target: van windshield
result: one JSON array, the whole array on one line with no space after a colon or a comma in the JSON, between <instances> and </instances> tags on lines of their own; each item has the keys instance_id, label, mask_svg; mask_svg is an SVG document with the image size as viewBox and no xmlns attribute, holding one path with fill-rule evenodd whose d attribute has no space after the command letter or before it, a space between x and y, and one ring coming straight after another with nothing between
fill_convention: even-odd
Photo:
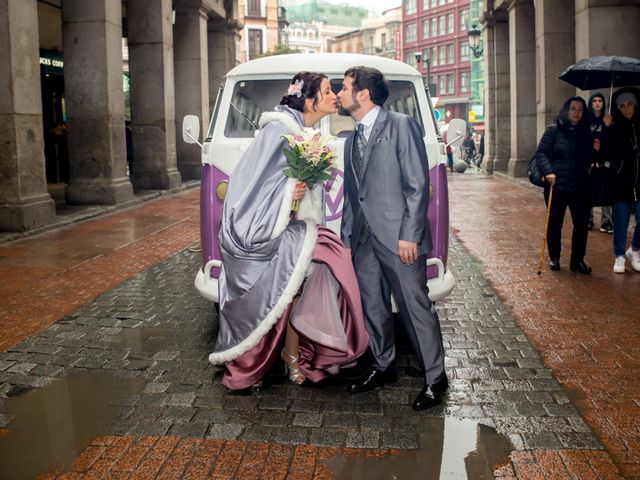
<instances>
[{"instance_id":1,"label":"van windshield","mask_svg":"<svg viewBox=\"0 0 640 480\"><path fill-rule=\"evenodd\" d=\"M415 118L418 121L424 133L424 127L417 102L415 89L413 83L409 81L403 81L391 80L389 83L390 94L384 106L387 110L406 114ZM349 117L342 116L337 114L330 115L330 134L339 137L347 137L355 127L355 122ZM342 89L342 79L331 79L332 90L337 94Z\"/></svg>"},{"instance_id":2,"label":"van windshield","mask_svg":"<svg viewBox=\"0 0 640 480\"><path fill-rule=\"evenodd\" d=\"M259 80L245 80L237 82L234 86L231 103L228 107L227 118L225 129L225 138L252 138L259 122L260 115L264 112L272 110L280 101L287 89L290 81L286 79L269 80L263 79ZM390 84L390 95L384 106L389 110L406 114L415 118L419 122L424 132L424 127L417 102L415 88L413 82L392 80ZM330 133L339 137L347 136L354 127L354 123L351 118L333 114L330 118ZM331 79L332 90L336 93L341 90L342 78Z\"/></svg>"}]
</instances>

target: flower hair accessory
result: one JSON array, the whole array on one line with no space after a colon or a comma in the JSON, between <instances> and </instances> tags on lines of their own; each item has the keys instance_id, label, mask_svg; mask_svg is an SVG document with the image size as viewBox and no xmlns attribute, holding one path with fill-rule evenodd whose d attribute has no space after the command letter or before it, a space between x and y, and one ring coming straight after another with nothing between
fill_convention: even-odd
<instances>
[{"instance_id":1,"label":"flower hair accessory","mask_svg":"<svg viewBox=\"0 0 640 480\"><path fill-rule=\"evenodd\" d=\"M301 97L302 93L302 89L304 85L304 80L300 79L299 79L294 82L295 83L290 84L288 88L287 95L292 96Z\"/></svg>"}]
</instances>

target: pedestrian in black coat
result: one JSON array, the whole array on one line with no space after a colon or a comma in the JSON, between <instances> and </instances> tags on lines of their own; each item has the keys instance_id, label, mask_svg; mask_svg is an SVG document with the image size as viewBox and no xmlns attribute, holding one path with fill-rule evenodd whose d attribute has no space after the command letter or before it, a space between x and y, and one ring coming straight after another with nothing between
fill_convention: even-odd
<instances>
[{"instance_id":1,"label":"pedestrian in black coat","mask_svg":"<svg viewBox=\"0 0 640 480\"><path fill-rule=\"evenodd\" d=\"M626 88L618 91L614 96L613 101L616 107L613 111L614 123L611 128L611 146L607 150L610 154L613 177L613 243L615 259L613 269L614 273L625 273L625 256L630 262L633 270L640 272L640 114L638 107L640 100L640 91L633 88ZM626 250L629 221L631 215L635 215L636 222L630 248Z\"/></svg>"},{"instance_id":2,"label":"pedestrian in black coat","mask_svg":"<svg viewBox=\"0 0 640 480\"><path fill-rule=\"evenodd\" d=\"M538 165L544 177L544 198L548 206L551 185L554 188L550 211L547 238L548 251L550 258L550 269L555 270L560 269L561 233L566 209L569 208L573 223L570 265L570 270L586 274L591 273L591 267L584 262L587 240L590 208L588 175L593 153L593 145L589 123L586 113L587 107L583 98L575 96L568 99L564 104L555 122L548 126L539 143L535 156Z\"/></svg>"}]
</instances>

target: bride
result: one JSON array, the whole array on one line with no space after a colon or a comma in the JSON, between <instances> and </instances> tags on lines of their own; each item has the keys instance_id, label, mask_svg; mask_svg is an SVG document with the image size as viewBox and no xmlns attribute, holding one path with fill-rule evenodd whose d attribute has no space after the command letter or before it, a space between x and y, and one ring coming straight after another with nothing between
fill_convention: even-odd
<instances>
[{"instance_id":1,"label":"bride","mask_svg":"<svg viewBox=\"0 0 640 480\"><path fill-rule=\"evenodd\" d=\"M310 191L305 184L284 176L283 171L288 165L283 150L287 145L282 135L296 134L306 127L313 127L322 117L336 112L336 97L325 74L301 72L293 77L287 93L273 111L264 113L260 120L260 132L244 154L230 177L219 236L223 264L219 280L219 331L214 351L208 358L212 364L224 364L223 385L233 390L262 386L262 379L280 355L288 367L289 378L293 383L316 382L346 366L352 366L368 346L368 335L364 326L359 291L349 252L334 233L323 226L323 184L318 184ZM293 200L301 200L297 214L290 213Z\"/></svg>"}]
</instances>

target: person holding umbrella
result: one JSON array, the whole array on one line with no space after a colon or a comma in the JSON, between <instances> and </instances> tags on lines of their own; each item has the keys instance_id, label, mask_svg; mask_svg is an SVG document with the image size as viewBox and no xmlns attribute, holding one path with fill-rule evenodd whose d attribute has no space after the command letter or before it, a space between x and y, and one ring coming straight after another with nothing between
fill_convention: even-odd
<instances>
[{"instance_id":1,"label":"person holding umbrella","mask_svg":"<svg viewBox=\"0 0 640 480\"><path fill-rule=\"evenodd\" d=\"M588 175L593 153L593 146L589 121L586 114L587 106L583 98L574 96L566 100L555 122L548 126L540 141L534 157L544 177L544 196L549 212L547 243L551 270L560 270L561 232L567 207L572 215L573 227L570 264L570 270L589 275L593 269L584 261L586 250L590 209L590 199Z\"/></svg>"},{"instance_id":2,"label":"person holding umbrella","mask_svg":"<svg viewBox=\"0 0 640 480\"><path fill-rule=\"evenodd\" d=\"M638 105L640 98L640 90L633 88L623 88L616 92L612 99L616 107L613 112L614 122L611 133L611 167L613 174L613 194L614 200L612 208L613 226L613 246L615 259L613 269L614 273L625 273L625 257L630 260L633 270L640 272L640 119L638 112ZM629 221L632 213L635 213L636 222L630 248L626 250Z\"/></svg>"}]
</instances>

